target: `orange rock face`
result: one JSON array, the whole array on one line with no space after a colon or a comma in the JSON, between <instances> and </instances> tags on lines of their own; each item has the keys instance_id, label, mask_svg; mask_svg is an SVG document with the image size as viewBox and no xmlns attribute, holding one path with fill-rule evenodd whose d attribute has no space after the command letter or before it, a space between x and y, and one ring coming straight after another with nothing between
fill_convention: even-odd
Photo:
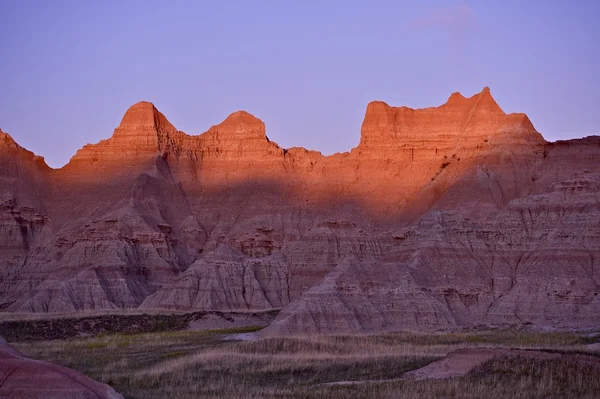
<instances>
[{"instance_id":1,"label":"orange rock face","mask_svg":"<svg viewBox=\"0 0 600 399\"><path fill-rule=\"evenodd\" d=\"M505 114L486 89L468 99L456 92L440 107L415 110L374 101L367 106L359 146L346 153L327 156L301 148L284 149L268 139L263 122L241 110L197 137L177 130L152 104L144 102L132 105L110 139L82 147L66 166L54 171L1 132L0 140L0 307L9 312L48 312L122 308L210 309L215 310L284 308L269 333L372 331L451 328L481 324L529 324L582 327L598 322L600 238L599 185L600 138L547 143L524 114Z\"/></svg>"}]
</instances>

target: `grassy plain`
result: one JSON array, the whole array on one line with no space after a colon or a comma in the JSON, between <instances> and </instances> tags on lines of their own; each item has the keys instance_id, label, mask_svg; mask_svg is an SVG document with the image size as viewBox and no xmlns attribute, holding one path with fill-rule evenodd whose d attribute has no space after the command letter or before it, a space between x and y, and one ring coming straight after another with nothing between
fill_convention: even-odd
<instances>
[{"instance_id":1,"label":"grassy plain","mask_svg":"<svg viewBox=\"0 0 600 399\"><path fill-rule=\"evenodd\" d=\"M156 332L136 334L112 334L78 339L14 342L14 346L31 357L55 362L80 371L97 380L108 383L127 398L153 399L164 398L403 398L595 398L600 397L600 363L583 363L563 358L550 360L514 358L489 361L463 377L444 380L400 380L403 373L423 366L456 349L480 347L508 347L600 355L597 345L590 346L599 338L567 333L540 333L517 331L501 331L473 334L391 334L360 336L325 336L286 338L270 338L253 341L223 340L226 335L255 331L259 328L246 328L233 330ZM328 385L328 383L350 380L351 384Z\"/></svg>"}]
</instances>

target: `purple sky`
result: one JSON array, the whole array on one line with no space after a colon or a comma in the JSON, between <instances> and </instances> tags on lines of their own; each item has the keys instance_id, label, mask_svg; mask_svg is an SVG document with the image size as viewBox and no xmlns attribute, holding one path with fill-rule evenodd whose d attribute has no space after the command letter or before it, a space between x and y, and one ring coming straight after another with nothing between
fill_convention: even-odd
<instances>
[{"instance_id":1,"label":"purple sky","mask_svg":"<svg viewBox=\"0 0 600 399\"><path fill-rule=\"evenodd\" d=\"M440 106L454 90L470 96L487 85L505 112L525 112L549 141L600 133L600 0L430 1L373 0L231 1L72 0L0 0L0 128L12 135L23 146L45 157L50 166L61 166L83 145L109 137L129 105L142 100L152 101L177 128L191 134L202 133L234 111L244 109L265 121L269 137L284 147L301 146L329 153L348 150L357 144L366 104L373 100L415 107Z\"/></svg>"}]
</instances>

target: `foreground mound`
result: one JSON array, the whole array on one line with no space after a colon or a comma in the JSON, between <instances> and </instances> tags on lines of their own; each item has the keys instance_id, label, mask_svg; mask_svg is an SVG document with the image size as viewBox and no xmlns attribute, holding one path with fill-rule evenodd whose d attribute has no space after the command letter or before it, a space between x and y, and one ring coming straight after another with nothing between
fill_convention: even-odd
<instances>
[{"instance_id":1,"label":"foreground mound","mask_svg":"<svg viewBox=\"0 0 600 399\"><path fill-rule=\"evenodd\" d=\"M107 385L95 381L76 371L47 362L30 359L13 348L0 338L0 397L4 398L25 399L78 399L82 398L89 399L123 399L123 397Z\"/></svg>"}]
</instances>

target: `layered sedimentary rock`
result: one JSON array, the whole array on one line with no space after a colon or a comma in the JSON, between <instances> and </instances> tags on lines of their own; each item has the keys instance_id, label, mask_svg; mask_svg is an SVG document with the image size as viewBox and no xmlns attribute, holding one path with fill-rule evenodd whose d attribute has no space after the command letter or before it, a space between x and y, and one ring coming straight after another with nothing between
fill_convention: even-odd
<instances>
[{"instance_id":1,"label":"layered sedimentary rock","mask_svg":"<svg viewBox=\"0 0 600 399\"><path fill-rule=\"evenodd\" d=\"M246 112L237 112L197 137L180 132L149 102L132 105L111 138L82 148L64 168L54 170L2 133L0 194L0 307L13 312L65 312L122 308L209 310L251 310L284 308L267 333L338 332L455 328L464 326L530 323L563 327L584 327L597 323L600 249L599 184L600 137L548 144L524 114L504 114L487 88L468 99L455 92L443 106L417 110L375 102L368 104L357 148L329 156L300 148L283 149L268 139L263 122Z\"/></svg>"},{"instance_id":2,"label":"layered sedimentary rock","mask_svg":"<svg viewBox=\"0 0 600 399\"><path fill-rule=\"evenodd\" d=\"M281 254L257 258L248 258L241 252L235 250L223 243L215 250L193 264L173 281L164 285L160 291L148 297L142 304L142 308L167 308L180 310L203 309L235 310L242 309L254 310L280 308L290 303L289 282L289 272L285 260Z\"/></svg>"},{"instance_id":3,"label":"layered sedimentary rock","mask_svg":"<svg viewBox=\"0 0 600 399\"><path fill-rule=\"evenodd\" d=\"M429 211L416 225L395 234L401 244L393 251L371 262L345 260L292 304L282 311L267 333L327 332L359 331L440 330L463 326L493 326L511 324L530 324L544 326L589 328L600 325L600 270L598 266L598 239L600 235L600 205L597 198L600 188L600 175L583 174L576 178L554 184L550 192L511 201L501 212L475 220L453 211Z\"/></svg>"}]
</instances>

